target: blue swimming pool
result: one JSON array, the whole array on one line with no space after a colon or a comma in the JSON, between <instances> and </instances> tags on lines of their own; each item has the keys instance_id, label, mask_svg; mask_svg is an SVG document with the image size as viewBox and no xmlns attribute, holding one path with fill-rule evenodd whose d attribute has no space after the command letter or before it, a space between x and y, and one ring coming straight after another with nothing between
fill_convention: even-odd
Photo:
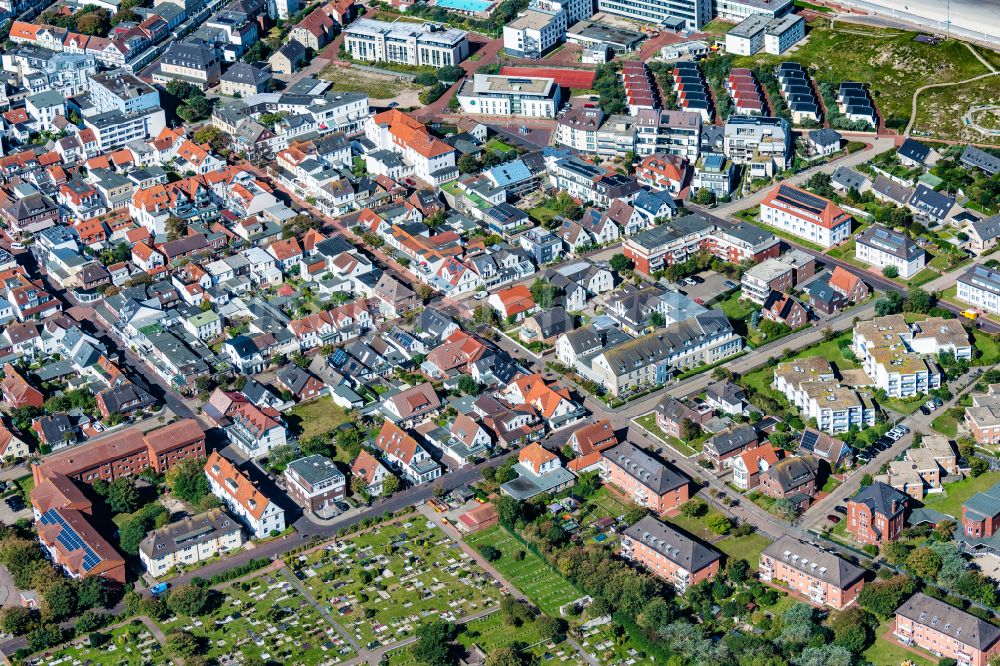
<instances>
[{"instance_id":1,"label":"blue swimming pool","mask_svg":"<svg viewBox=\"0 0 1000 666\"><path fill-rule=\"evenodd\" d=\"M483 12L489 9L494 3L487 0L437 0L436 5L453 10L471 13L476 13Z\"/></svg>"}]
</instances>

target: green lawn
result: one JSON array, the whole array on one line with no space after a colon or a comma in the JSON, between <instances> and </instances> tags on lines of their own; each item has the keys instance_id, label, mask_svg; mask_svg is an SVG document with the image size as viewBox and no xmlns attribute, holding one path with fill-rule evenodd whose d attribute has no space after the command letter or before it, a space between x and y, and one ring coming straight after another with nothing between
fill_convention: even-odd
<instances>
[{"instance_id":1,"label":"green lawn","mask_svg":"<svg viewBox=\"0 0 1000 666\"><path fill-rule=\"evenodd\" d=\"M339 542L330 550L320 550L311 554L301 570L304 575L303 584L319 603L331 609L332 616L362 645L391 643L411 636L420 625L435 618L451 621L491 608L501 597L496 580L481 568L445 533L417 513L380 527L377 531Z\"/></svg>"},{"instance_id":2,"label":"green lawn","mask_svg":"<svg viewBox=\"0 0 1000 666\"><path fill-rule=\"evenodd\" d=\"M517 150L514 147L498 138L492 138L484 146L486 149L499 154L514 152Z\"/></svg>"},{"instance_id":3,"label":"green lawn","mask_svg":"<svg viewBox=\"0 0 1000 666\"><path fill-rule=\"evenodd\" d=\"M712 545L724 553L732 560L742 559L747 561L753 569L757 568L762 550L772 543L765 537L759 534L752 534L744 537L730 536Z\"/></svg>"},{"instance_id":4,"label":"green lawn","mask_svg":"<svg viewBox=\"0 0 1000 666\"><path fill-rule=\"evenodd\" d=\"M894 398L889 399L889 400L882 402L881 406L902 414L908 416L916 412L924 404L925 400L917 399L906 401Z\"/></svg>"},{"instance_id":5,"label":"green lawn","mask_svg":"<svg viewBox=\"0 0 1000 666\"><path fill-rule=\"evenodd\" d=\"M723 36L729 32L736 24L717 19L704 25L700 30L700 32L721 36Z\"/></svg>"},{"instance_id":6,"label":"green lawn","mask_svg":"<svg viewBox=\"0 0 1000 666\"><path fill-rule=\"evenodd\" d=\"M336 404L328 397L324 396L314 400L298 404L285 414L285 420L291 432L303 440L316 435L323 435L329 433L342 424L352 422L352 416L345 410Z\"/></svg>"},{"instance_id":7,"label":"green lawn","mask_svg":"<svg viewBox=\"0 0 1000 666\"><path fill-rule=\"evenodd\" d=\"M585 595L555 571L537 555L532 552L503 527L498 525L465 538L467 543L478 549L488 545L494 547L502 553L501 558L492 563L499 573L547 614L558 617L560 607ZM525 557L519 561L514 558L517 551L525 551Z\"/></svg>"},{"instance_id":8,"label":"green lawn","mask_svg":"<svg viewBox=\"0 0 1000 666\"><path fill-rule=\"evenodd\" d=\"M991 365L1000 360L1000 345L994 340L992 336L978 329L973 332L974 341L974 345L980 356L973 361L977 365Z\"/></svg>"},{"instance_id":9,"label":"green lawn","mask_svg":"<svg viewBox=\"0 0 1000 666\"><path fill-rule=\"evenodd\" d=\"M32 473L15 479L15 482L20 489L25 499L28 498L35 485L34 479Z\"/></svg>"},{"instance_id":10,"label":"green lawn","mask_svg":"<svg viewBox=\"0 0 1000 666\"><path fill-rule=\"evenodd\" d=\"M931 426L937 432L950 438L954 438L957 436L958 420L946 411L932 421Z\"/></svg>"},{"instance_id":11,"label":"green lawn","mask_svg":"<svg viewBox=\"0 0 1000 666\"><path fill-rule=\"evenodd\" d=\"M709 511L705 516L699 517L687 517L680 514L664 516L661 518L666 522L672 524L693 536L705 541L710 541L719 537L706 527L706 519L713 512Z\"/></svg>"},{"instance_id":12,"label":"green lawn","mask_svg":"<svg viewBox=\"0 0 1000 666\"><path fill-rule=\"evenodd\" d=\"M940 277L940 274L936 271L930 268L924 268L906 282L909 286L914 287L920 286Z\"/></svg>"},{"instance_id":13,"label":"green lawn","mask_svg":"<svg viewBox=\"0 0 1000 666\"><path fill-rule=\"evenodd\" d=\"M842 483L834 477L830 475L827 479L821 490L827 493L833 492Z\"/></svg>"},{"instance_id":14,"label":"green lawn","mask_svg":"<svg viewBox=\"0 0 1000 666\"><path fill-rule=\"evenodd\" d=\"M541 224L543 224L560 214L558 212L546 206L542 205L528 210L529 216Z\"/></svg>"},{"instance_id":15,"label":"green lawn","mask_svg":"<svg viewBox=\"0 0 1000 666\"><path fill-rule=\"evenodd\" d=\"M970 477L952 483L944 484L945 492L941 493L928 495L924 500L925 506L957 518L961 517L962 505L966 500L978 493L988 489L1000 481L1000 472L988 472L974 478Z\"/></svg>"},{"instance_id":16,"label":"green lawn","mask_svg":"<svg viewBox=\"0 0 1000 666\"><path fill-rule=\"evenodd\" d=\"M884 636L893 629L893 620L889 620L881 625L876 629L877 639L873 645L864 653L864 657L875 666L898 666L905 661L908 661L916 666L934 666L938 663L937 659L930 656L925 657L888 640Z\"/></svg>"},{"instance_id":17,"label":"green lawn","mask_svg":"<svg viewBox=\"0 0 1000 666\"><path fill-rule=\"evenodd\" d=\"M40 663L87 664L94 666L141 666L152 663L170 663L169 659L161 654L161 647L157 640L141 622L135 621L117 628L100 632L107 638L106 642L98 647L90 647L89 637L85 636L76 639L57 648L46 650Z\"/></svg>"},{"instance_id":18,"label":"green lawn","mask_svg":"<svg viewBox=\"0 0 1000 666\"><path fill-rule=\"evenodd\" d=\"M742 291L736 291L728 296L723 300L713 304L712 307L716 309L721 309L728 319L740 321L746 320L752 312L761 308L749 301L741 299Z\"/></svg>"},{"instance_id":19,"label":"green lawn","mask_svg":"<svg viewBox=\"0 0 1000 666\"><path fill-rule=\"evenodd\" d=\"M686 457L695 455L701 450L700 446L696 449L676 438L668 435L656 424L655 414L651 413L644 416L633 419L633 421L648 431L655 437L660 440L665 444L673 448ZM704 441L703 438L699 444Z\"/></svg>"}]
</instances>

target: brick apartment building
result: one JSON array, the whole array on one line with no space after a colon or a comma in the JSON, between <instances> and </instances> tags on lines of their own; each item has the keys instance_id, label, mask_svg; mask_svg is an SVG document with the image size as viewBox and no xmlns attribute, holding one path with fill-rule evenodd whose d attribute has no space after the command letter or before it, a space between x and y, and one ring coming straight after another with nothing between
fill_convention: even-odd
<instances>
[{"instance_id":1,"label":"brick apartment building","mask_svg":"<svg viewBox=\"0 0 1000 666\"><path fill-rule=\"evenodd\" d=\"M905 524L905 513L909 499L908 495L882 482L876 482L862 490L847 502L848 516L847 530L859 543L879 546L885 541L893 541L898 538Z\"/></svg>"},{"instance_id":2,"label":"brick apartment building","mask_svg":"<svg viewBox=\"0 0 1000 666\"><path fill-rule=\"evenodd\" d=\"M346 494L346 477L329 458L319 455L312 455L290 462L284 473L285 484L290 498L297 504L323 518L330 517L338 512L335 502L344 498Z\"/></svg>"},{"instance_id":3,"label":"brick apartment building","mask_svg":"<svg viewBox=\"0 0 1000 666\"><path fill-rule=\"evenodd\" d=\"M698 541L686 536L651 516L646 516L623 532L621 538L622 556L641 564L682 593L691 586L713 578L718 572L721 554Z\"/></svg>"},{"instance_id":4,"label":"brick apartment building","mask_svg":"<svg viewBox=\"0 0 1000 666\"><path fill-rule=\"evenodd\" d=\"M981 539L990 538L1000 530L1000 482L986 491L981 492L966 500L962 507L962 520L963 532L966 536Z\"/></svg>"},{"instance_id":5,"label":"brick apartment building","mask_svg":"<svg viewBox=\"0 0 1000 666\"><path fill-rule=\"evenodd\" d=\"M939 600L919 592L912 596L896 610L894 635L903 643L921 647L939 657L955 659L960 666L986 666L992 656L1000 652L1000 627Z\"/></svg>"},{"instance_id":6,"label":"brick apartment building","mask_svg":"<svg viewBox=\"0 0 1000 666\"><path fill-rule=\"evenodd\" d=\"M679 472L655 459L629 442L624 442L603 452L601 463L601 478L616 488L629 499L660 514L689 500L689 479Z\"/></svg>"},{"instance_id":7,"label":"brick apartment building","mask_svg":"<svg viewBox=\"0 0 1000 666\"><path fill-rule=\"evenodd\" d=\"M770 545L761 554L759 564L760 579L766 581L780 581L815 605L831 607L840 610L854 602L864 584L864 570L831 553L824 551L786 535Z\"/></svg>"},{"instance_id":8,"label":"brick apartment building","mask_svg":"<svg viewBox=\"0 0 1000 666\"><path fill-rule=\"evenodd\" d=\"M206 457L205 444L205 433L194 419L184 419L158 429L144 433L138 428L129 428L79 447L72 448L62 453L47 457L44 461L31 467L36 484L55 475L64 475L76 481L90 484L98 478L110 482L119 477L136 475L149 468L161 473L168 471L180 460L191 457L202 458Z\"/></svg>"}]
</instances>

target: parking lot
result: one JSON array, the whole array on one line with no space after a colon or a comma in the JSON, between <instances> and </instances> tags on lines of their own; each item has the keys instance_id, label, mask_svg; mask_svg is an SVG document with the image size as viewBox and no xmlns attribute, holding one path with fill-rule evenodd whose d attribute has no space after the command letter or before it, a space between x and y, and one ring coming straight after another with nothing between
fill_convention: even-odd
<instances>
[{"instance_id":1,"label":"parking lot","mask_svg":"<svg viewBox=\"0 0 1000 666\"><path fill-rule=\"evenodd\" d=\"M677 287L690 298L698 303L706 304L734 289L724 284L730 279L723 275L709 270L697 274L695 278L699 283L692 285L686 284L682 286L676 283L672 285Z\"/></svg>"},{"instance_id":2,"label":"parking lot","mask_svg":"<svg viewBox=\"0 0 1000 666\"><path fill-rule=\"evenodd\" d=\"M26 502L18 495L13 495L0 502L0 522L7 524L13 524L18 520L22 518L31 519L32 515L30 504Z\"/></svg>"}]
</instances>

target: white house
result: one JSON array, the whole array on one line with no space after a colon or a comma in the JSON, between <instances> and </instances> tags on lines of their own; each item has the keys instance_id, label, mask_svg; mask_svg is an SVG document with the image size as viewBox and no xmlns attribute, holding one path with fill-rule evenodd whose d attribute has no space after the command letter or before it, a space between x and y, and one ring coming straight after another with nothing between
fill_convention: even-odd
<instances>
[{"instance_id":1,"label":"white house","mask_svg":"<svg viewBox=\"0 0 1000 666\"><path fill-rule=\"evenodd\" d=\"M236 518L242 521L254 537L262 538L285 529L285 511L261 493L252 482L229 461L220 455L218 451L213 451L206 464L205 471L212 491Z\"/></svg>"}]
</instances>

